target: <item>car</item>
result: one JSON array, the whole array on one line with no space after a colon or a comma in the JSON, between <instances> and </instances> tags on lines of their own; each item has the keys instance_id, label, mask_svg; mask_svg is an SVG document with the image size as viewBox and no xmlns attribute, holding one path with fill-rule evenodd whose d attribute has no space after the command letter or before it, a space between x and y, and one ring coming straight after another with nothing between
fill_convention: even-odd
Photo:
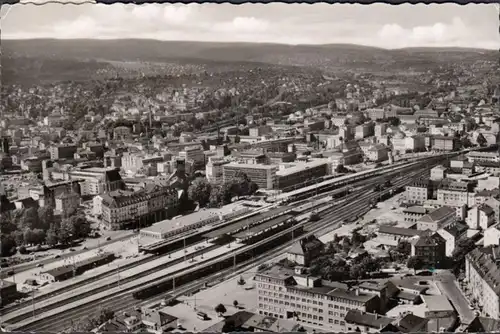
<instances>
[{"instance_id":1,"label":"car","mask_svg":"<svg viewBox=\"0 0 500 334\"><path fill-rule=\"evenodd\" d=\"M111 239L111 238L109 235L107 238L106 236L106 241L110 241Z\"/></svg>"},{"instance_id":2,"label":"car","mask_svg":"<svg viewBox=\"0 0 500 334\"><path fill-rule=\"evenodd\" d=\"M35 266L39 268L40 268L44 266L44 264L43 263L39 263Z\"/></svg>"},{"instance_id":3,"label":"car","mask_svg":"<svg viewBox=\"0 0 500 334\"><path fill-rule=\"evenodd\" d=\"M88 249L87 246L85 246L81 249L86 250Z\"/></svg>"},{"instance_id":4,"label":"car","mask_svg":"<svg viewBox=\"0 0 500 334\"><path fill-rule=\"evenodd\" d=\"M58 254L57 254L53 257L56 259L62 257Z\"/></svg>"},{"instance_id":5,"label":"car","mask_svg":"<svg viewBox=\"0 0 500 334\"><path fill-rule=\"evenodd\" d=\"M70 248L69 250L70 252L74 252L76 250L74 248Z\"/></svg>"}]
</instances>

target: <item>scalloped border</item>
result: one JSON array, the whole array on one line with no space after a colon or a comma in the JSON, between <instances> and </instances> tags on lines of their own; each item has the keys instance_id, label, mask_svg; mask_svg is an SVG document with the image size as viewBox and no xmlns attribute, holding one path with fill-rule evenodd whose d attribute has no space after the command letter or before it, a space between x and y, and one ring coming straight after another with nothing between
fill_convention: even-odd
<instances>
[{"instance_id":1,"label":"scalloped border","mask_svg":"<svg viewBox=\"0 0 500 334\"><path fill-rule=\"evenodd\" d=\"M488 0L476 1L460 0L448 1L444 0L440 1L419 1L385 0L381 1L371 0L361 0L319 1L312 0L294 1L289 0L273 1L274 0L262 1L235 0L229 1L204 0L186 1L171 1L159 0L155 1L141 0L128 1L124 0L120 1L116 0L91 0L79 2L49 0L42 2L32 2L28 1L21 3L20 0L0 0L0 9L2 5L37 5L39 6L49 4L74 5L93 4L102 4L111 5L115 3L141 5L151 3L180 3L184 4L193 3L207 3L230 4L239 5L247 3L258 4L278 3L293 4L307 4L324 3L333 4L337 3L346 4L358 4L369 5L375 3L383 3L395 5L404 4L434 4L455 3L460 5L475 4L497 4L497 9L499 21L499 36L500 34L500 0ZM14 334L32 334L36 332L10 332ZM345 333L331 332L327 334L347 334ZM0 29L0 50L1 48L1 27ZM46 331L42 333L53 334L58 334ZM196 334L192 332L187 332L184 334ZM490 333L500 334L500 332L492 332ZM0 76L0 88L1 86L1 74ZM243 331L238 334L246 334ZM500 53L499 55L499 65L500 63ZM1 64L0 69L1 72Z\"/></svg>"},{"instance_id":2,"label":"scalloped border","mask_svg":"<svg viewBox=\"0 0 500 334\"><path fill-rule=\"evenodd\" d=\"M461 5L472 4L499 4L500 1L496 0L483 0L479 1L469 0L452 0L454 1L444 0L431 1L423 0L385 0L381 1L373 0L324 0L320 1L312 0L303 0L299 1L285 0L276 1L272 0L255 1L251 0L233 0L229 1L205 0L196 0L192 1L182 0L178 1L160 0L153 1L147 0L93 0L78 2L49 0L42 2L32 1L28 1L21 3L20 0L0 0L0 6L5 3L5 5L24 4L42 5L50 3L67 4L78 5L86 3L111 4L117 3L126 4L134 4L139 5L143 4L164 3L180 3L184 4L193 3L210 3L225 4L227 3L237 5L248 3L257 4L279 3L294 4L310 4L321 3L334 4L338 3L343 4L362 4L367 5L377 3L383 3L395 5L404 4L438 4L453 3Z\"/></svg>"}]
</instances>

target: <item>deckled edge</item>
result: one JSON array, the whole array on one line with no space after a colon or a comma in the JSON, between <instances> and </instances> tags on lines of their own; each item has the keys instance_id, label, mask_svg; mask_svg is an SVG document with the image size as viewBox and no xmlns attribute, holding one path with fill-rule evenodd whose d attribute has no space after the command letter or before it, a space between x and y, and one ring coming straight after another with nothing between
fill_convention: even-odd
<instances>
[{"instance_id":1,"label":"deckled edge","mask_svg":"<svg viewBox=\"0 0 500 334\"><path fill-rule=\"evenodd\" d=\"M366 4L383 3L396 5L401 4L438 4L453 3L461 5L472 4L498 4L498 0L483 0L479 1L469 0L460 0L448 1L444 0L440 1L427 1L423 0L419 1L385 0L384 1L370 0L362 0L318 1L313 0L297 1L289 1L285 0L279 1L275 1L271 0L267 1L250 1L244 0L222 1L218 1L214 0L210 1L201 0L189 1L171 1L129 0L131 1L124 0L120 1L112 0L96 0L95 3L106 4L112 4L116 3L127 4L135 4L172 3L172 4L179 3L185 4L192 3L197 3L201 4L206 3L226 3L238 5L247 3L260 4L274 3L299 4L313 4L317 3L338 4ZM36 1L4 0L0 3L13 5L14 4L25 4L42 5L52 3L77 5L89 2L55 1L57 0Z\"/></svg>"}]
</instances>

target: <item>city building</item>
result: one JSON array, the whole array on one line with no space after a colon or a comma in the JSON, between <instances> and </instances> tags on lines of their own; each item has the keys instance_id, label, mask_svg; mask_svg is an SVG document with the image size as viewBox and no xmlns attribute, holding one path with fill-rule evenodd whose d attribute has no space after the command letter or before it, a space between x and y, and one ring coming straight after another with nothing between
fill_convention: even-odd
<instances>
[{"instance_id":1,"label":"city building","mask_svg":"<svg viewBox=\"0 0 500 334\"><path fill-rule=\"evenodd\" d=\"M456 221L456 209L446 206L444 206L434 210L428 214L424 216L417 221L417 229L423 231L428 230L433 231L437 231L442 228L444 228Z\"/></svg>"},{"instance_id":2,"label":"city building","mask_svg":"<svg viewBox=\"0 0 500 334\"><path fill-rule=\"evenodd\" d=\"M295 243L287 252L287 259L299 265L308 267L313 259L320 255L325 245L317 238L313 234L313 236L306 238L301 239L300 241Z\"/></svg>"},{"instance_id":3,"label":"city building","mask_svg":"<svg viewBox=\"0 0 500 334\"><path fill-rule=\"evenodd\" d=\"M440 184L437 193L437 202L443 205L456 206L460 206L465 205L469 207L474 205L475 201L474 184L470 182L462 181L455 181L448 179L444 179Z\"/></svg>"},{"instance_id":4,"label":"city building","mask_svg":"<svg viewBox=\"0 0 500 334\"><path fill-rule=\"evenodd\" d=\"M469 211L468 209L467 215L466 222L470 229L476 230L480 229L485 230L492 225L495 221L495 212L491 207L486 204L474 205Z\"/></svg>"},{"instance_id":5,"label":"city building","mask_svg":"<svg viewBox=\"0 0 500 334\"><path fill-rule=\"evenodd\" d=\"M365 154L368 160L374 162L380 162L384 161L388 159L388 151L386 146L382 144L378 143L378 144L371 145L370 147Z\"/></svg>"},{"instance_id":6,"label":"city building","mask_svg":"<svg viewBox=\"0 0 500 334\"><path fill-rule=\"evenodd\" d=\"M258 310L259 314L267 315L282 319L293 319L302 324L309 324L322 327L326 330L331 329L340 331L345 328L345 315L351 310L357 310L365 312L378 312L380 301L378 296L361 292L358 288L349 289L345 284L325 281L306 274L299 268L293 270L276 265L255 275L256 288L258 296Z\"/></svg>"},{"instance_id":7,"label":"city building","mask_svg":"<svg viewBox=\"0 0 500 334\"><path fill-rule=\"evenodd\" d=\"M442 165L438 165L438 166L432 168L430 172L430 180L434 181L438 181L442 180L446 177L446 173L447 169L443 166Z\"/></svg>"},{"instance_id":8,"label":"city building","mask_svg":"<svg viewBox=\"0 0 500 334\"><path fill-rule=\"evenodd\" d=\"M223 181L223 166L229 163L229 161L227 161L223 158L221 157L210 157L207 164L205 168L205 175L209 182L214 183L222 183Z\"/></svg>"},{"instance_id":9,"label":"city building","mask_svg":"<svg viewBox=\"0 0 500 334\"><path fill-rule=\"evenodd\" d=\"M249 212L251 210L247 207L234 203L225 206L219 209L204 209L187 215L172 219L160 221L152 226L140 230L141 236L157 239L166 239L185 232L219 222L237 217Z\"/></svg>"},{"instance_id":10,"label":"city building","mask_svg":"<svg viewBox=\"0 0 500 334\"><path fill-rule=\"evenodd\" d=\"M145 188L137 191L117 190L105 193L100 195L101 200L96 200L94 204L100 206L102 221L110 230L124 229L125 228L145 226L165 219L170 212L175 212L177 206L178 198L177 191L167 186L151 183L153 184L147 184ZM98 209L94 208L94 212L98 212Z\"/></svg>"},{"instance_id":11,"label":"city building","mask_svg":"<svg viewBox=\"0 0 500 334\"><path fill-rule=\"evenodd\" d=\"M484 161L496 163L500 162L500 155L496 152L483 152L474 151L466 153L466 157L470 163L472 163L477 162L482 162Z\"/></svg>"},{"instance_id":12,"label":"city building","mask_svg":"<svg viewBox=\"0 0 500 334\"><path fill-rule=\"evenodd\" d=\"M427 266L438 268L443 265L446 257L446 241L440 234L431 232L427 232L421 234L417 237L411 242L411 256L418 258Z\"/></svg>"},{"instance_id":13,"label":"city building","mask_svg":"<svg viewBox=\"0 0 500 334\"><path fill-rule=\"evenodd\" d=\"M482 309L483 314L496 320L500 320L500 270L499 266L500 260L500 251L499 247L493 247L491 248L477 248L468 253L465 260L465 276L468 288L472 297L478 302Z\"/></svg>"},{"instance_id":14,"label":"city building","mask_svg":"<svg viewBox=\"0 0 500 334\"><path fill-rule=\"evenodd\" d=\"M124 184L118 169L114 168L107 168L92 167L88 168L77 168L73 169L68 172L69 178L79 180L81 196L92 196L117 190L124 189Z\"/></svg>"},{"instance_id":15,"label":"city building","mask_svg":"<svg viewBox=\"0 0 500 334\"><path fill-rule=\"evenodd\" d=\"M80 197L78 193L72 191L70 192L65 192L61 193L55 197L55 212L60 214L63 216L68 216L76 212L80 204Z\"/></svg>"},{"instance_id":16,"label":"city building","mask_svg":"<svg viewBox=\"0 0 500 334\"><path fill-rule=\"evenodd\" d=\"M462 224L457 222L446 227L438 230L437 232L446 242L446 257L452 257L454 251L456 247L457 243L461 238L466 237L467 229L467 225Z\"/></svg>"},{"instance_id":17,"label":"city building","mask_svg":"<svg viewBox=\"0 0 500 334\"><path fill-rule=\"evenodd\" d=\"M74 155L77 151L77 146L72 144L60 144L58 145L54 145L49 148L50 158L51 160L68 159L73 159Z\"/></svg>"},{"instance_id":18,"label":"city building","mask_svg":"<svg viewBox=\"0 0 500 334\"><path fill-rule=\"evenodd\" d=\"M404 221L408 223L416 224L418 220L424 216L429 213L430 209L422 206L412 206L403 210Z\"/></svg>"},{"instance_id":19,"label":"city building","mask_svg":"<svg viewBox=\"0 0 500 334\"><path fill-rule=\"evenodd\" d=\"M353 333L357 332L362 333L379 333L381 329L385 328L387 326L392 323L395 319L381 315L377 313L370 313L357 310L349 310L345 317L345 328L343 329L345 333Z\"/></svg>"},{"instance_id":20,"label":"city building","mask_svg":"<svg viewBox=\"0 0 500 334\"><path fill-rule=\"evenodd\" d=\"M459 143L457 138L453 136L433 136L431 141L432 149L436 151L454 151L458 149L458 147Z\"/></svg>"},{"instance_id":21,"label":"city building","mask_svg":"<svg viewBox=\"0 0 500 334\"><path fill-rule=\"evenodd\" d=\"M429 179L422 178L405 187L405 199L407 203L416 204L423 204L429 199L431 199L432 193L432 185Z\"/></svg>"},{"instance_id":22,"label":"city building","mask_svg":"<svg viewBox=\"0 0 500 334\"><path fill-rule=\"evenodd\" d=\"M330 174L331 167L327 161L323 160L313 161L302 163L292 164L290 168L285 165L280 165L280 169L276 171L276 188L279 189L287 189L287 188L299 186L304 183L321 177Z\"/></svg>"},{"instance_id":23,"label":"city building","mask_svg":"<svg viewBox=\"0 0 500 334\"><path fill-rule=\"evenodd\" d=\"M243 173L247 175L250 180L254 182L262 189L273 189L276 184L276 173L279 167L275 165L243 164L235 163L230 163L223 166L223 179L225 183L228 183L236 177L238 173Z\"/></svg>"}]
</instances>

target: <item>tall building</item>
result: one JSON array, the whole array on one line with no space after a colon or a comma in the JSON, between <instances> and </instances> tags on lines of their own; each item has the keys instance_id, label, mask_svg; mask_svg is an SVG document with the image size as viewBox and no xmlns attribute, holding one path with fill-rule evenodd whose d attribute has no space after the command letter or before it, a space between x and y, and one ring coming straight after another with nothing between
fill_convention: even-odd
<instances>
[{"instance_id":1,"label":"tall building","mask_svg":"<svg viewBox=\"0 0 500 334\"><path fill-rule=\"evenodd\" d=\"M245 174L262 189L273 189L276 183L276 172L279 168L275 165L244 164L230 163L223 166L223 179L225 183L228 183L237 176L238 173L243 173Z\"/></svg>"},{"instance_id":2,"label":"tall building","mask_svg":"<svg viewBox=\"0 0 500 334\"><path fill-rule=\"evenodd\" d=\"M205 169L205 173L208 180L212 183L222 183L223 181L224 174L223 173L223 166L230 163L222 158L220 158L210 157Z\"/></svg>"},{"instance_id":3,"label":"tall building","mask_svg":"<svg viewBox=\"0 0 500 334\"><path fill-rule=\"evenodd\" d=\"M349 310L357 310L365 312L378 312L380 305L380 299L377 295L366 293L358 288L350 289L342 283L325 281L319 278L307 275L297 266L295 270L273 265L270 269L257 273L255 279L258 297L258 314L284 319L292 319L303 324L310 324L322 327L326 330L331 329L341 331L345 326L345 316Z\"/></svg>"},{"instance_id":4,"label":"tall building","mask_svg":"<svg viewBox=\"0 0 500 334\"><path fill-rule=\"evenodd\" d=\"M312 162L301 163L295 164L291 167L279 169L276 173L276 188L280 189L284 189L300 185L304 183L318 178L330 174L331 168L330 164L326 161L310 161Z\"/></svg>"},{"instance_id":5,"label":"tall building","mask_svg":"<svg viewBox=\"0 0 500 334\"><path fill-rule=\"evenodd\" d=\"M56 145L52 146L49 148L50 158L51 160L68 159L73 159L74 155L77 151L77 146L72 144L59 144L61 145Z\"/></svg>"}]
</instances>

